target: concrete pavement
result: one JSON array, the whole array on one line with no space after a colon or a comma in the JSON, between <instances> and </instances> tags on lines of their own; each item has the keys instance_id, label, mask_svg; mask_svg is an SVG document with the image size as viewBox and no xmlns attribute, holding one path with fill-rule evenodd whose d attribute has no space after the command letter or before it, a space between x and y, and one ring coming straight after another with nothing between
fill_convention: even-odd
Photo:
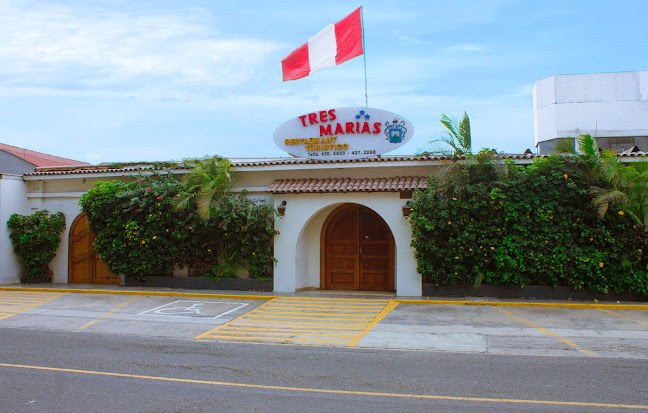
<instances>
[{"instance_id":1,"label":"concrete pavement","mask_svg":"<svg viewBox=\"0 0 648 413\"><path fill-rule=\"evenodd\" d=\"M29 328L66 331L79 333L90 332L219 342L223 341L391 349L503 354L628 358L648 359L648 306L640 303L576 303L523 300L513 301L491 300L449 300L441 301L401 298L386 294L343 294L336 292L314 292L293 294L187 291L114 287L99 292L86 285L69 289L70 285L0 288L0 327Z\"/></svg>"}]
</instances>

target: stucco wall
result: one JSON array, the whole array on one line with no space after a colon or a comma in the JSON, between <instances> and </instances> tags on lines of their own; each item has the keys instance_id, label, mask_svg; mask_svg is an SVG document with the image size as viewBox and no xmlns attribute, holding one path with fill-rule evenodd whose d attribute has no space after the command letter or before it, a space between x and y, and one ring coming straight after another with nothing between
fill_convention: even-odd
<instances>
[{"instance_id":1,"label":"stucco wall","mask_svg":"<svg viewBox=\"0 0 648 413\"><path fill-rule=\"evenodd\" d=\"M280 291L292 291L305 287L319 287L320 277L320 237L322 226L331 211L341 204L349 202L367 206L380 215L390 227L396 242L396 275L395 284L398 295L421 296L421 277L417 274L413 251L409 245L411 238L411 230L409 224L402 216L401 208L405 201L400 199L399 193L353 193L273 195L264 190L276 179L344 177L356 178L368 177L427 176L439 169L440 165L420 164L410 162L374 163L296 165L281 165L273 167L253 167L236 169L235 193L246 189L251 198L265 200L276 206L284 200L288 201L286 218L276 220L276 227L281 233L275 240L275 254L279 262L275 269L275 290ZM54 281L66 283L67 277L69 231L73 221L81 211L77 201L96 181L122 179L121 173L33 176L26 177L28 192L27 212L45 208L53 212L63 212L66 216L66 229L56 256L50 266L54 272Z\"/></svg>"},{"instance_id":2,"label":"stucco wall","mask_svg":"<svg viewBox=\"0 0 648 413\"><path fill-rule=\"evenodd\" d=\"M20 276L24 273L23 266L19 258L13 251L13 247L9 238L9 230L7 226L7 222L13 213L18 213L24 215L30 213L27 207L26 192L26 186L22 178L23 177L3 174L0 177L0 284L9 284L19 282Z\"/></svg>"},{"instance_id":3,"label":"stucco wall","mask_svg":"<svg viewBox=\"0 0 648 413\"><path fill-rule=\"evenodd\" d=\"M536 82L533 89L534 125L536 146L541 142L570 136L575 137L587 133L601 137L627 137L648 136L648 72L609 73L553 76Z\"/></svg>"},{"instance_id":4,"label":"stucco wall","mask_svg":"<svg viewBox=\"0 0 648 413\"><path fill-rule=\"evenodd\" d=\"M68 279L68 248L69 232L72 224L77 216L81 213L81 209L78 203L82 192L85 187L81 179L72 181L76 181L77 185L73 186L63 185L69 189L76 189L72 192L59 192L49 187L56 187L55 182L51 180L43 181L33 181L28 184L29 191L27 195L28 201L28 206L31 211L46 209L53 213L61 212L65 213L66 227L62 235L62 240L55 257L50 264L50 268L53 272L53 282L58 283L67 283Z\"/></svg>"},{"instance_id":5,"label":"stucco wall","mask_svg":"<svg viewBox=\"0 0 648 413\"><path fill-rule=\"evenodd\" d=\"M398 193L329 193L325 194L293 194L275 195L275 208L283 201L287 201L285 217L275 221L275 228L281 233L275 239L275 254L278 262L275 268L274 279L275 291L292 292L299 288L310 287L320 288L320 239L322 227L327 216L337 207L346 203L360 204L371 209L383 218L391 230L395 240L395 285L398 296L420 296L422 292L421 276L417 273L413 250L410 246L411 238L411 228L408 221L403 218L401 208L405 201L400 198Z\"/></svg>"},{"instance_id":6,"label":"stucco wall","mask_svg":"<svg viewBox=\"0 0 648 413\"><path fill-rule=\"evenodd\" d=\"M1 150L0 151L0 173L18 175L22 175L26 173L34 171L34 165L16 156Z\"/></svg>"}]
</instances>

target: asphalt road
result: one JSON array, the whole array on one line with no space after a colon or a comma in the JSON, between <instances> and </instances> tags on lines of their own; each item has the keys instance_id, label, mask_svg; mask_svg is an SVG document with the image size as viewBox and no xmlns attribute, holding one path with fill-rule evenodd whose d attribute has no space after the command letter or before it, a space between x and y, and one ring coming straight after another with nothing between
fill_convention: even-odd
<instances>
[{"instance_id":1,"label":"asphalt road","mask_svg":"<svg viewBox=\"0 0 648 413\"><path fill-rule=\"evenodd\" d=\"M197 411L221 412L230 411L314 412L323 411L474 411L478 412L561 411L647 411L648 360L559 356L530 356L418 351L210 342L163 337L142 337L123 335L0 327L0 412L80 412L149 411L164 412Z\"/></svg>"}]
</instances>

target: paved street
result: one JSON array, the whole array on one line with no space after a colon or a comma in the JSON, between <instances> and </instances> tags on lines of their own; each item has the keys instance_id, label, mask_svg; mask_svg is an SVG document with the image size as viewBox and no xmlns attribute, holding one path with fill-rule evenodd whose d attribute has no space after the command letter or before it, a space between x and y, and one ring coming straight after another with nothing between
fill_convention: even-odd
<instances>
[{"instance_id":1,"label":"paved street","mask_svg":"<svg viewBox=\"0 0 648 413\"><path fill-rule=\"evenodd\" d=\"M0 411L279 411L413 411L428 409L446 411L617 411L621 409L648 410L645 388L648 372L648 311L608 305L590 308L533 307L536 303L504 303L500 306L485 305L411 304L379 296L351 297L312 294L274 297L155 295L140 290L137 295L68 293L64 291L0 291L0 387L5 395Z\"/></svg>"}]
</instances>

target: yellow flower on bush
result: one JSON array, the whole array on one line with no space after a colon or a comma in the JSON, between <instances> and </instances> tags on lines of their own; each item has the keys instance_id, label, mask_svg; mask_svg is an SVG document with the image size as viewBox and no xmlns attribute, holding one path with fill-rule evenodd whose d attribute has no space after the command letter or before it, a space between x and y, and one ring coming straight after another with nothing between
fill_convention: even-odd
<instances>
[{"instance_id":1,"label":"yellow flower on bush","mask_svg":"<svg viewBox=\"0 0 648 413\"><path fill-rule=\"evenodd\" d=\"M604 263L602 262L600 263L599 264L599 265L601 268L604 267Z\"/></svg>"},{"instance_id":2,"label":"yellow flower on bush","mask_svg":"<svg viewBox=\"0 0 648 413\"><path fill-rule=\"evenodd\" d=\"M457 257L456 255L455 259L459 259L458 255Z\"/></svg>"},{"instance_id":3,"label":"yellow flower on bush","mask_svg":"<svg viewBox=\"0 0 648 413\"><path fill-rule=\"evenodd\" d=\"M495 248L496 247L491 247L491 250L494 250Z\"/></svg>"},{"instance_id":4,"label":"yellow flower on bush","mask_svg":"<svg viewBox=\"0 0 648 413\"><path fill-rule=\"evenodd\" d=\"M141 244L145 244L145 240L143 240L142 239Z\"/></svg>"},{"instance_id":5,"label":"yellow flower on bush","mask_svg":"<svg viewBox=\"0 0 648 413\"><path fill-rule=\"evenodd\" d=\"M154 240L158 237L155 236L153 236L152 239Z\"/></svg>"},{"instance_id":6,"label":"yellow flower on bush","mask_svg":"<svg viewBox=\"0 0 648 413\"><path fill-rule=\"evenodd\" d=\"M624 210L623 212L622 210L617 213L622 216L623 214L624 216Z\"/></svg>"},{"instance_id":7,"label":"yellow flower on bush","mask_svg":"<svg viewBox=\"0 0 648 413\"><path fill-rule=\"evenodd\" d=\"M448 221L448 225L451 225L451 221Z\"/></svg>"},{"instance_id":8,"label":"yellow flower on bush","mask_svg":"<svg viewBox=\"0 0 648 413\"><path fill-rule=\"evenodd\" d=\"M564 174L564 178L567 179L568 178L568 174Z\"/></svg>"}]
</instances>

